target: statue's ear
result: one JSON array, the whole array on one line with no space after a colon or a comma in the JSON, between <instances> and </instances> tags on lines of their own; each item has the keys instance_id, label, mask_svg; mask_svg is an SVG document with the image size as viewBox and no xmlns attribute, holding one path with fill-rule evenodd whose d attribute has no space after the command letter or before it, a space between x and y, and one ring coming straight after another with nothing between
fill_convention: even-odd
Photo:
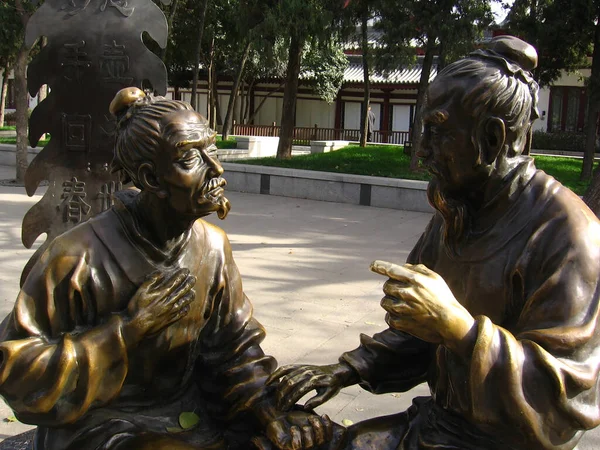
<instances>
[{"instance_id":1,"label":"statue's ear","mask_svg":"<svg viewBox=\"0 0 600 450\"><path fill-rule=\"evenodd\" d=\"M152 192L160 198L164 198L168 195L162 188L158 179L156 175L156 172L153 164L147 162L141 164L138 169L138 180L141 186L138 186L144 191Z\"/></svg>"},{"instance_id":2,"label":"statue's ear","mask_svg":"<svg viewBox=\"0 0 600 450\"><path fill-rule=\"evenodd\" d=\"M497 158L505 144L506 138L506 130L504 121L497 117L492 117L487 119L484 125L484 132L482 146L483 154L482 156L486 164L492 164Z\"/></svg>"}]
</instances>

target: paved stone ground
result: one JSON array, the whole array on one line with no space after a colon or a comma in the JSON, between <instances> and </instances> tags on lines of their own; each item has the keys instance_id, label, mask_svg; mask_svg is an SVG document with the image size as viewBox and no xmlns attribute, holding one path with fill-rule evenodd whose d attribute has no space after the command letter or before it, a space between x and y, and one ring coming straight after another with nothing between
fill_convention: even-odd
<instances>
[{"instance_id":1,"label":"paved stone ground","mask_svg":"<svg viewBox=\"0 0 600 450\"><path fill-rule=\"evenodd\" d=\"M233 208L226 221L210 218L228 233L243 279L245 291L254 304L256 316L268 330L263 349L277 358L280 364L299 363L325 364L335 362L340 354L357 346L360 333L373 334L385 328L384 315L379 305L383 278L368 271L369 263L375 259L403 262L430 218L430 214L269 196L229 193ZM18 291L18 281L22 268L34 250L23 249L20 238L20 225L25 212L39 200L43 188L32 198L25 196L23 188L0 186L0 319L10 311ZM428 394L427 386L421 385L407 393L375 396L356 387L346 389L318 410L339 422L346 419L356 422L370 417L398 412L407 408L414 396ZM12 415L9 409L0 402L0 440L32 428L26 425L2 420ZM578 450L600 449L600 433L595 430L586 435ZM0 166L0 180L14 176L14 168Z\"/></svg>"}]
</instances>

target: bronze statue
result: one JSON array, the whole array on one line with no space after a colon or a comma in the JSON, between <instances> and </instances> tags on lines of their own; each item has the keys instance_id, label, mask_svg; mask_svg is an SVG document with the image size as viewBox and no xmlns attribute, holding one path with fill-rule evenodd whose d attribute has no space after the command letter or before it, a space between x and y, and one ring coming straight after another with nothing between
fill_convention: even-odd
<instances>
[{"instance_id":1,"label":"bronze statue","mask_svg":"<svg viewBox=\"0 0 600 450\"><path fill-rule=\"evenodd\" d=\"M225 232L199 218L215 212L223 219L231 208L224 194L223 169L216 158L215 135L205 119L186 103L147 95L137 88L121 89L111 104L111 112L118 117L114 170L123 170L137 188L118 192L115 206L54 239L27 277L11 313L0 325L0 392L21 422L38 425L35 441L35 450L213 449L250 448L250 440L262 430L279 448L311 448L331 438L332 426L328 418L299 411L285 417L275 407L275 399L264 383L277 364L259 348L265 331L253 317L251 303L245 295ZM188 429L179 425L180 414L194 412L198 424Z\"/></svg>"},{"instance_id":2,"label":"bronze statue","mask_svg":"<svg viewBox=\"0 0 600 450\"><path fill-rule=\"evenodd\" d=\"M445 68L430 86L425 111L424 141L420 155L433 177L427 191L430 201L437 211L404 266L375 260L370 269L389 278L384 285L383 306L389 329L370 337L362 335L359 348L343 354L338 363L326 366L288 366L277 370L269 381L277 385L280 407L288 407L315 388L316 394L305 405L312 408L328 400L343 387L357 384L374 393L401 392L428 381L432 396L415 399L408 411L351 425L344 441L330 444L332 449L435 449L492 450L573 449L585 431L600 424L599 383L600 353L600 222L576 195L542 171L537 171L529 154L532 122L537 118L537 85L529 72L538 64L535 48L514 37L505 36L493 39L488 46Z\"/></svg>"}]
</instances>

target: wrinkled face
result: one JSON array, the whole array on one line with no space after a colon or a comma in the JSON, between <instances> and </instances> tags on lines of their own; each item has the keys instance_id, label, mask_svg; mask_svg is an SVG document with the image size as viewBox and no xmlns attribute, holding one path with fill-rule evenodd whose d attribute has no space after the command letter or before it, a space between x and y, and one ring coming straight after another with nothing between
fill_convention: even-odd
<instances>
[{"instance_id":1,"label":"wrinkled face","mask_svg":"<svg viewBox=\"0 0 600 450\"><path fill-rule=\"evenodd\" d=\"M224 195L225 179L221 177L223 169L217 158L214 140L204 118L193 111L177 111L166 116L163 120L163 142L164 150L157 155L156 168L156 174L158 182L173 210L185 217L199 218L217 211L220 218L224 218L229 210L229 203Z\"/></svg>"},{"instance_id":2,"label":"wrinkled face","mask_svg":"<svg viewBox=\"0 0 600 450\"><path fill-rule=\"evenodd\" d=\"M433 176L438 179L441 188L448 192L461 192L478 187L484 180L485 173L483 173L479 152L475 147L472 141L476 124L470 115L465 112L460 102L462 92L461 85L451 80L436 79L429 87L427 101L424 111L424 133L421 148L418 155Z\"/></svg>"}]
</instances>

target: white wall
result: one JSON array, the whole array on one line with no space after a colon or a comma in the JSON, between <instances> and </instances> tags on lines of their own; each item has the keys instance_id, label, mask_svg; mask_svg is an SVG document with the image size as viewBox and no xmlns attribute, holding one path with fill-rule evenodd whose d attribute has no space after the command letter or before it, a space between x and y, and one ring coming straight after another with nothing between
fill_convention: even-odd
<instances>
[{"instance_id":1,"label":"white wall","mask_svg":"<svg viewBox=\"0 0 600 450\"><path fill-rule=\"evenodd\" d=\"M296 127L314 127L316 123L319 128L334 128L335 124L335 104L329 104L325 101L314 99L298 99L296 110Z\"/></svg>"},{"instance_id":2,"label":"white wall","mask_svg":"<svg viewBox=\"0 0 600 450\"><path fill-rule=\"evenodd\" d=\"M535 121L533 125L533 131L547 131L548 127L549 113L549 105L550 89L546 87L539 90L539 94L538 109L540 114L540 118Z\"/></svg>"},{"instance_id":3,"label":"white wall","mask_svg":"<svg viewBox=\"0 0 600 450\"><path fill-rule=\"evenodd\" d=\"M361 102L353 102L345 101L344 104L344 122L342 128L347 129L360 129L360 122Z\"/></svg>"},{"instance_id":4,"label":"white wall","mask_svg":"<svg viewBox=\"0 0 600 450\"><path fill-rule=\"evenodd\" d=\"M256 113L254 123L257 125L271 125L275 122L280 125L282 107L283 99L276 97L268 97L261 109ZM264 97L256 95L255 100L255 107L256 109Z\"/></svg>"},{"instance_id":5,"label":"white wall","mask_svg":"<svg viewBox=\"0 0 600 450\"><path fill-rule=\"evenodd\" d=\"M410 115L411 105L393 105L392 114L392 124L391 131L409 131L410 125Z\"/></svg>"}]
</instances>

